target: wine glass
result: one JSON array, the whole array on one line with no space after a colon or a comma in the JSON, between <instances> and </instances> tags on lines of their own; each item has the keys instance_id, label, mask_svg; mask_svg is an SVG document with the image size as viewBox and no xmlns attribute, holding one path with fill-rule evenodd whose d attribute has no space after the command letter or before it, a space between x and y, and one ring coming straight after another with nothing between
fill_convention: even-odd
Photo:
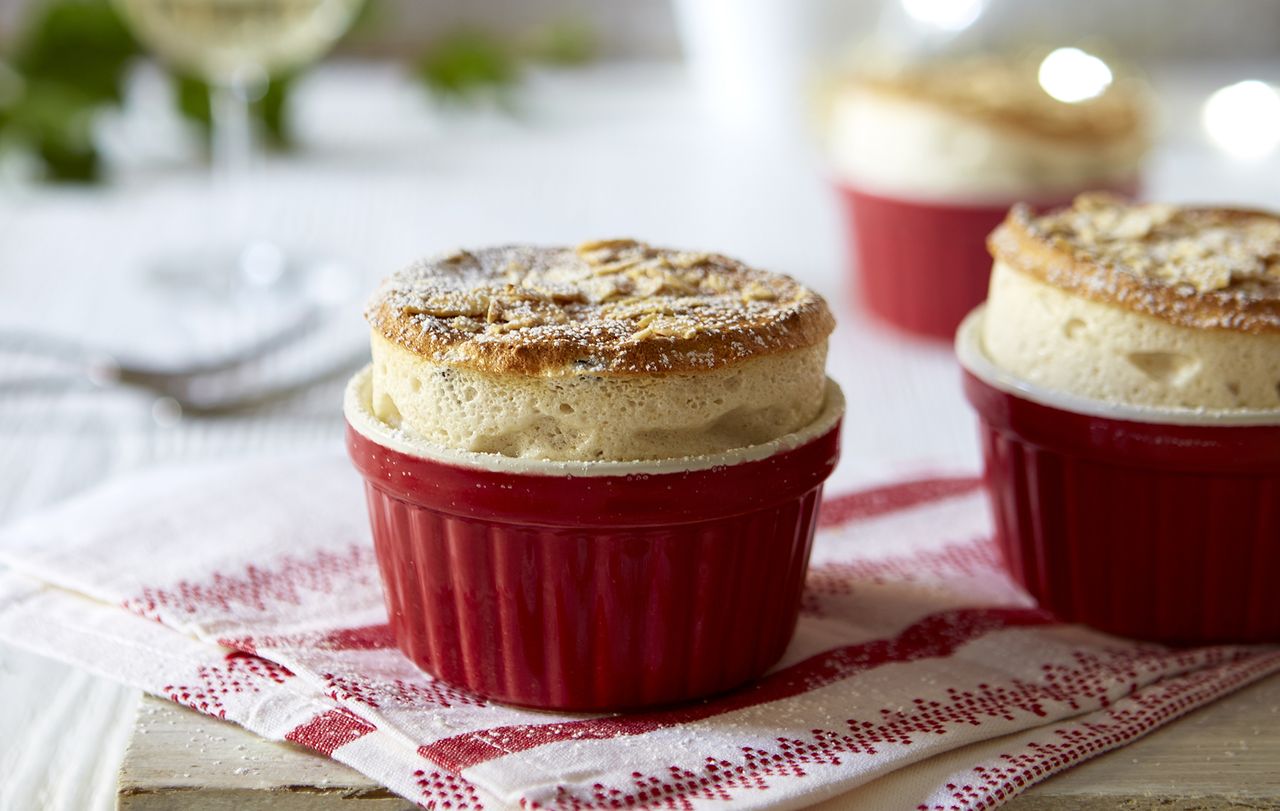
<instances>
[{"instance_id":1,"label":"wine glass","mask_svg":"<svg viewBox=\"0 0 1280 811\"><path fill-rule=\"evenodd\" d=\"M287 288L293 294L310 272L326 266L310 257L292 256L268 236L254 233L247 182L253 159L254 143L249 105L264 92L270 77L302 66L318 58L348 29L363 0L115 0L135 33L163 61L203 78L210 86L214 188L221 192L217 201L225 243L168 259L156 270L164 279L181 282L185 291L196 286L221 297L229 305L255 294Z\"/></svg>"}]
</instances>

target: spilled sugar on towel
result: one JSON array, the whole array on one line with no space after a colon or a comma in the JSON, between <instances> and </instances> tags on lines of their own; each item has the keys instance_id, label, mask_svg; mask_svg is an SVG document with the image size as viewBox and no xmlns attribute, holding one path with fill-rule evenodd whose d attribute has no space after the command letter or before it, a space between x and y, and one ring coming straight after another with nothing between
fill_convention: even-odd
<instances>
[{"instance_id":1,"label":"spilled sugar on towel","mask_svg":"<svg viewBox=\"0 0 1280 811\"><path fill-rule=\"evenodd\" d=\"M0 558L12 568L0 574L0 638L84 667L277 740L293 741L344 763L428 809L797 808L842 795L842 808L990 809L1049 775L1128 741L1280 668L1280 650L1230 645L1178 650L1123 640L1057 622L1037 609L1001 570L979 482L968 478L916 480L828 498L823 507L797 633L783 660L758 682L728 695L659 711L600 716L538 712L495 704L430 678L399 653L390 635L359 482L343 457L311 455L164 469L124 478L0 532Z\"/></svg>"}]
</instances>

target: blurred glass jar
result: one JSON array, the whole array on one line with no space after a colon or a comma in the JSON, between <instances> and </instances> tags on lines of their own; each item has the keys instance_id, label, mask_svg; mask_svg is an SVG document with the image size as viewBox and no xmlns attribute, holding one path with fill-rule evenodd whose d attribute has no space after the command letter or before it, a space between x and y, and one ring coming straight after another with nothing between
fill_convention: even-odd
<instances>
[{"instance_id":1,"label":"blurred glass jar","mask_svg":"<svg viewBox=\"0 0 1280 811\"><path fill-rule=\"evenodd\" d=\"M991 262L984 240L1013 204L1022 201L1041 208L1064 204L1081 192L1098 190L1134 196L1151 140L1147 85L1096 41L1044 42L1024 17L1002 15L1000 4L978 0L893 0L886 4L877 33L851 51L849 61L829 80L824 97L824 143L853 242L854 276L862 305L878 318L909 333L949 340L965 314L985 298ZM1024 13L1029 5L1042 10L1046 4L1003 4Z\"/></svg>"},{"instance_id":2,"label":"blurred glass jar","mask_svg":"<svg viewBox=\"0 0 1280 811\"><path fill-rule=\"evenodd\" d=\"M854 35L870 30L880 12L877 0L671 0L685 61L702 111L719 130L737 140L761 145L808 148L812 139L813 88Z\"/></svg>"}]
</instances>

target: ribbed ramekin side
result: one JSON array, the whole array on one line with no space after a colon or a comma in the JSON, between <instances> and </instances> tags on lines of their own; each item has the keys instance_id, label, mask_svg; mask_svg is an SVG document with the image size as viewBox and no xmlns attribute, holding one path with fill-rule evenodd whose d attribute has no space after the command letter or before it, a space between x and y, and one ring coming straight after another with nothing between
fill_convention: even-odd
<instances>
[{"instance_id":1,"label":"ribbed ramekin side","mask_svg":"<svg viewBox=\"0 0 1280 811\"><path fill-rule=\"evenodd\" d=\"M1013 433L983 425L983 439L997 540L1012 575L1044 606L1059 617L1120 635L1173 643L1258 642L1280 640L1280 603L1270 598L1271 578L1280 566L1280 475L1203 473L1167 470L1130 464L1126 459L1082 458L1026 442Z\"/></svg>"},{"instance_id":2,"label":"ribbed ramekin side","mask_svg":"<svg viewBox=\"0 0 1280 811\"><path fill-rule=\"evenodd\" d=\"M794 628L821 488L752 513L690 524L609 531L511 525L458 518L400 500L371 485L368 489L372 525L396 640L407 656L433 675L495 700L535 707L582 710L613 709L674 703L730 689L762 673L782 654Z\"/></svg>"}]
</instances>

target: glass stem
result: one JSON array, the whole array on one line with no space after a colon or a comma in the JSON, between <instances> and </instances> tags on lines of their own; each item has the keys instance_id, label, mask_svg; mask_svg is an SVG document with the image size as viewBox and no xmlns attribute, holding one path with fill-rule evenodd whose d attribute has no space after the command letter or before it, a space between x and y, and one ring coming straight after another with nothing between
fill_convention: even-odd
<instances>
[{"instance_id":1,"label":"glass stem","mask_svg":"<svg viewBox=\"0 0 1280 811\"><path fill-rule=\"evenodd\" d=\"M250 118L249 89L244 82L233 80L223 80L211 84L210 91L213 165L216 181L225 185L233 185L247 174L252 158L253 143Z\"/></svg>"},{"instance_id":2,"label":"glass stem","mask_svg":"<svg viewBox=\"0 0 1280 811\"><path fill-rule=\"evenodd\" d=\"M223 239L237 251L250 243L251 211L247 182L254 160L254 143L249 104L253 88L246 82L232 77L210 82L212 177L225 233ZM241 285L240 270L237 265L226 281L233 291Z\"/></svg>"}]
</instances>

